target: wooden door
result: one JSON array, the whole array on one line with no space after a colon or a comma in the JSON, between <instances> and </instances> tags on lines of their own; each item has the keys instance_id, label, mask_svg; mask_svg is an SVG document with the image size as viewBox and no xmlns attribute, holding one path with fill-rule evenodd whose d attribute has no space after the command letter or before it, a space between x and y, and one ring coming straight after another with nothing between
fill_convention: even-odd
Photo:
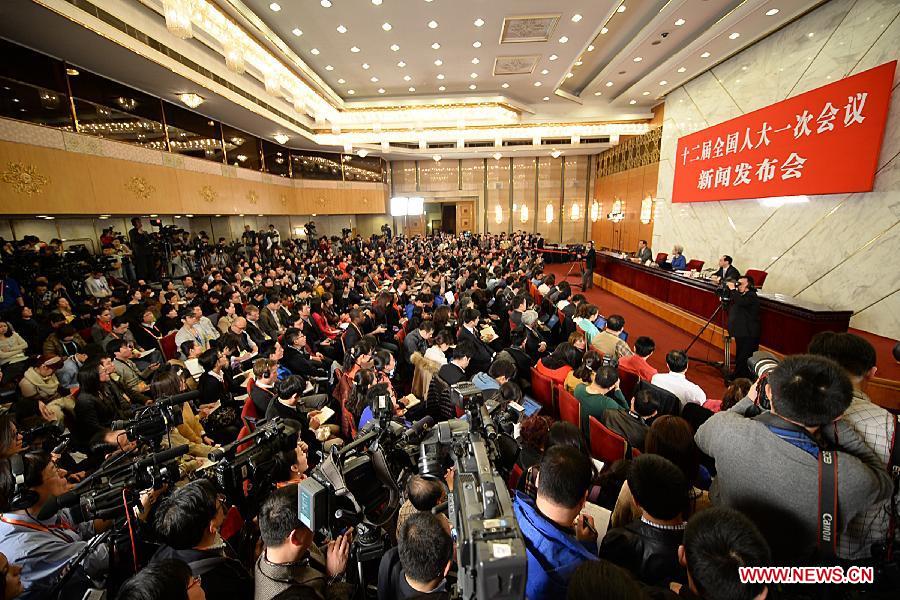
<instances>
[{"instance_id":1,"label":"wooden door","mask_svg":"<svg viewBox=\"0 0 900 600\"><path fill-rule=\"evenodd\" d=\"M456 231L459 232L469 231L474 232L476 229L474 210L474 202L470 201L456 202Z\"/></svg>"},{"instance_id":2,"label":"wooden door","mask_svg":"<svg viewBox=\"0 0 900 600\"><path fill-rule=\"evenodd\" d=\"M425 224L424 215L418 215L416 216L410 216L406 217L407 221L406 220L405 234L409 237L417 235L425 235Z\"/></svg>"}]
</instances>

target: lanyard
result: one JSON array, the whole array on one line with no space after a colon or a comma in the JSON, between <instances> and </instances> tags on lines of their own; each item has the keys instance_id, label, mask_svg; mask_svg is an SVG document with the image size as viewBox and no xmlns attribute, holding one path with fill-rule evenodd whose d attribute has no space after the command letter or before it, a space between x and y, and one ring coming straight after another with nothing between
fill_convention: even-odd
<instances>
[{"instance_id":1,"label":"lanyard","mask_svg":"<svg viewBox=\"0 0 900 600\"><path fill-rule=\"evenodd\" d=\"M0 521L15 526L51 534L55 537L68 543L72 543L76 540L70 538L64 531L68 531L77 532L74 528L64 520L57 524L47 526L36 520L32 523L24 522L9 518L6 515L0 516Z\"/></svg>"}]
</instances>

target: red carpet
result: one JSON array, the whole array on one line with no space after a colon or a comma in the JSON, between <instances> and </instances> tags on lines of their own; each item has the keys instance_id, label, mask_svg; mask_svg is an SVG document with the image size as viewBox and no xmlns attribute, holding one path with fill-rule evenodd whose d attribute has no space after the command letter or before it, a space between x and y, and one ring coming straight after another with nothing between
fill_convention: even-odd
<instances>
[{"instance_id":1,"label":"red carpet","mask_svg":"<svg viewBox=\"0 0 900 600\"><path fill-rule=\"evenodd\" d=\"M629 342L632 346L636 337L649 336L655 341L656 350L649 359L650 364L662 372L667 372L664 355L672 349L685 349L693 337L682 330L610 293L595 287L586 292L588 300L599 307L602 315L607 316L614 314L622 315L626 320L625 330L629 335ZM717 369L695 361L690 363L687 374L688 379L702 387L706 393L708 398L721 399L725 389L721 375ZM699 340L691 349L689 356L719 361L724 359L724 352ZM566 264L553 264L547 266L547 271L556 273L557 279L561 281L570 265ZM569 277L569 283L581 282L574 277Z\"/></svg>"}]
</instances>

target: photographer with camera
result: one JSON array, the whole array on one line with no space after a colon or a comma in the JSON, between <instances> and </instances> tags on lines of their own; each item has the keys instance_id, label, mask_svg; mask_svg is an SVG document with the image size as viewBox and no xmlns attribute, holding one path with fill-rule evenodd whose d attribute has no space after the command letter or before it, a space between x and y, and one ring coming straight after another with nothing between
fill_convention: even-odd
<instances>
[{"instance_id":1,"label":"photographer with camera","mask_svg":"<svg viewBox=\"0 0 900 600\"><path fill-rule=\"evenodd\" d=\"M384 556L379 566L378 583L378 600L409 600L423 597L449 599L449 585L446 578L453 562L453 540L449 532L449 525L446 520L428 511L412 513L398 528L398 546L388 551Z\"/></svg>"},{"instance_id":2,"label":"photographer with camera","mask_svg":"<svg viewBox=\"0 0 900 600\"><path fill-rule=\"evenodd\" d=\"M748 359L758 350L761 331L759 311L760 305L752 276L743 275L736 280L727 279L725 284L728 291L727 297L729 302L728 311L728 332L736 341L735 369L732 378L750 377L750 371L748 365Z\"/></svg>"},{"instance_id":3,"label":"photographer with camera","mask_svg":"<svg viewBox=\"0 0 900 600\"><path fill-rule=\"evenodd\" d=\"M313 600L343 600L351 597L352 588L348 585L337 581L346 571L352 542L352 529L332 540L323 549L313 544L313 532L302 524L298 516L297 504L298 492L297 485L289 485L272 492L263 504L259 514L260 535L265 547L255 565L255 600Z\"/></svg>"},{"instance_id":4,"label":"photographer with camera","mask_svg":"<svg viewBox=\"0 0 900 600\"><path fill-rule=\"evenodd\" d=\"M133 226L128 233L129 242L131 246L134 265L137 279L150 280L156 280L152 265L152 252L150 235L144 231L142 222L139 217L135 217L130 220Z\"/></svg>"},{"instance_id":5,"label":"photographer with camera","mask_svg":"<svg viewBox=\"0 0 900 600\"><path fill-rule=\"evenodd\" d=\"M547 449L541 461L536 500L520 492L516 493L514 504L515 515L522 533L525 537L528 556L526 595L529 600L549 600L564 597L571 573L583 562L597 559L597 534L592 517L581 514L594 475L590 458L575 447L559 445Z\"/></svg>"},{"instance_id":6,"label":"photographer with camera","mask_svg":"<svg viewBox=\"0 0 900 600\"><path fill-rule=\"evenodd\" d=\"M717 473L710 492L713 503L741 510L757 524L771 546L778 564L801 564L834 556L838 540L855 517L889 496L893 487L882 462L846 421L840 418L851 403L853 387L845 371L833 360L811 355L788 356L769 372L764 386L771 410L751 417L757 411L752 398L745 398L728 411L715 414L700 427L695 436L700 449L715 460ZM827 508L835 498L841 510Z\"/></svg>"},{"instance_id":7,"label":"photographer with camera","mask_svg":"<svg viewBox=\"0 0 900 600\"><path fill-rule=\"evenodd\" d=\"M234 598L238 600L248 600L253 597L253 577L238 560L232 557L219 532L228 509L223 498L218 495L212 482L205 480L196 480L175 491L158 506L154 518L154 529L164 543L153 556L152 562L169 559L179 559L187 563L195 577L201 577L201 585L208 598Z\"/></svg>"}]
</instances>

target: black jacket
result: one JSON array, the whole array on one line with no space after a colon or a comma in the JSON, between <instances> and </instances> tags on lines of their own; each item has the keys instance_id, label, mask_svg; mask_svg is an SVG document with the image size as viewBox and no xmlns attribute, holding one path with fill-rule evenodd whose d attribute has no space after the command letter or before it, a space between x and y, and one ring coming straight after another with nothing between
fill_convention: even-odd
<instances>
[{"instance_id":1,"label":"black jacket","mask_svg":"<svg viewBox=\"0 0 900 600\"><path fill-rule=\"evenodd\" d=\"M284 348L284 355L280 363L294 374L302 376L306 378L325 375L324 371L314 363L310 359L309 355L305 352L289 346Z\"/></svg>"},{"instance_id":2,"label":"black jacket","mask_svg":"<svg viewBox=\"0 0 900 600\"><path fill-rule=\"evenodd\" d=\"M600 422L614 432L624 437L631 447L643 452L646 434L649 429L649 425L638 415L627 410L605 410L601 415Z\"/></svg>"},{"instance_id":3,"label":"black jacket","mask_svg":"<svg viewBox=\"0 0 900 600\"><path fill-rule=\"evenodd\" d=\"M110 429L110 425L113 420L126 419L131 416L131 411L127 401L120 393L118 387L110 383L103 386L104 393L95 395L82 391L79 395L75 405L75 420L74 435L77 441L86 449L97 444L103 443L103 438Z\"/></svg>"},{"instance_id":4,"label":"black jacket","mask_svg":"<svg viewBox=\"0 0 900 600\"><path fill-rule=\"evenodd\" d=\"M590 270L594 270L596 262L596 251L594 248L590 248L587 252L585 256L585 264L586 268Z\"/></svg>"},{"instance_id":5,"label":"black jacket","mask_svg":"<svg viewBox=\"0 0 900 600\"><path fill-rule=\"evenodd\" d=\"M167 559L177 559L186 562L195 575L201 576L201 585L208 598L232 598L236 600L251 600L254 596L254 582L252 574L238 561L227 556L217 550L200 550L192 549L178 550L168 546L161 546L152 557L151 562Z\"/></svg>"},{"instance_id":6,"label":"black jacket","mask_svg":"<svg viewBox=\"0 0 900 600\"><path fill-rule=\"evenodd\" d=\"M457 343L466 340L470 341L475 347L476 353L471 360L467 372L471 375L480 372L487 372L491 364L493 357L493 353L490 349L480 338L477 334L474 334L464 327L461 327L457 335Z\"/></svg>"},{"instance_id":7,"label":"black jacket","mask_svg":"<svg viewBox=\"0 0 900 600\"><path fill-rule=\"evenodd\" d=\"M735 290L730 293L731 301L728 312L728 327L730 335L737 337L744 337L759 338L761 330L759 314L760 304L756 289L752 289L743 294Z\"/></svg>"},{"instance_id":8,"label":"black jacket","mask_svg":"<svg viewBox=\"0 0 900 600\"><path fill-rule=\"evenodd\" d=\"M230 387L231 387L230 377L223 371L224 383L208 373L202 373L198 381L198 389L200 393L198 400L198 404L214 403L218 401L224 403L232 400Z\"/></svg>"},{"instance_id":9,"label":"black jacket","mask_svg":"<svg viewBox=\"0 0 900 600\"><path fill-rule=\"evenodd\" d=\"M256 409L257 414L257 418L263 418L266 414L268 408L275 399L275 394L271 389L265 388L255 384L250 390L249 395Z\"/></svg>"},{"instance_id":10,"label":"black jacket","mask_svg":"<svg viewBox=\"0 0 900 600\"><path fill-rule=\"evenodd\" d=\"M344 347L344 351L348 352L362 339L363 335L361 328L358 328L352 323L347 327L342 339L342 343Z\"/></svg>"},{"instance_id":11,"label":"black jacket","mask_svg":"<svg viewBox=\"0 0 900 600\"><path fill-rule=\"evenodd\" d=\"M266 339L267 334L261 327L258 321L254 322L247 319L247 327L245 331L252 341L260 348L269 344L272 338Z\"/></svg>"},{"instance_id":12,"label":"black jacket","mask_svg":"<svg viewBox=\"0 0 900 600\"><path fill-rule=\"evenodd\" d=\"M669 530L655 527L638 519L625 526L609 530L603 539L599 551L599 556L629 570L643 582L650 585L665 585L671 581L686 582L685 572L678 562L677 552L683 538L683 529Z\"/></svg>"},{"instance_id":13,"label":"black jacket","mask_svg":"<svg viewBox=\"0 0 900 600\"><path fill-rule=\"evenodd\" d=\"M457 365L451 362L449 362L444 365L443 364L436 375L449 385L453 385L465 380L466 380L465 372Z\"/></svg>"},{"instance_id":14,"label":"black jacket","mask_svg":"<svg viewBox=\"0 0 900 600\"><path fill-rule=\"evenodd\" d=\"M730 279L737 280L740 276L740 272L733 265L729 265L727 269L719 268L713 275L718 277L723 280Z\"/></svg>"}]
</instances>

